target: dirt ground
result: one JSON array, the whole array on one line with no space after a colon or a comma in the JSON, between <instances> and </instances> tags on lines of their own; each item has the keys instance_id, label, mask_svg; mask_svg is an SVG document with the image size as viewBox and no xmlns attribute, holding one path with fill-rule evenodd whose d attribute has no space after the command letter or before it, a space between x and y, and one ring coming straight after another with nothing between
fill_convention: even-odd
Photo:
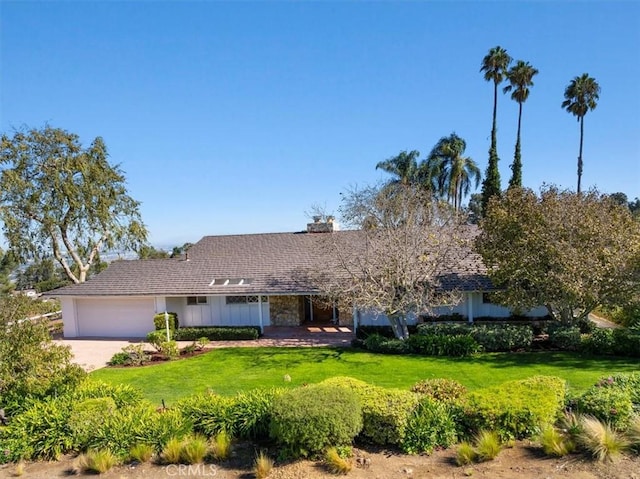
<instances>
[{"instance_id":1,"label":"dirt ground","mask_svg":"<svg viewBox=\"0 0 640 479\"><path fill-rule=\"evenodd\" d=\"M596 463L581 455L574 455L559 459L545 458L532 443L525 441L503 450L496 460L470 466L459 467L455 465L455 448L436 452L430 456L409 456L381 451L355 449L354 468L345 476L356 479L385 479L406 478L453 479L466 477L489 479L533 478L548 479L640 479L640 456L624 456L611 463ZM136 479L144 478L201 477L232 479L250 479L255 477L251 467L255 451L250 444L237 445L230 460L221 464L203 464L191 466L163 466L151 464L119 466L99 477L111 479L131 478ZM289 464L276 464L268 478L273 479L311 479L335 477L328 472L320 462L300 461ZM67 457L60 461L52 463L27 463L21 477L39 479L88 476L74 471L75 458ZM0 466L0 477L16 477L16 465Z\"/></svg>"}]
</instances>

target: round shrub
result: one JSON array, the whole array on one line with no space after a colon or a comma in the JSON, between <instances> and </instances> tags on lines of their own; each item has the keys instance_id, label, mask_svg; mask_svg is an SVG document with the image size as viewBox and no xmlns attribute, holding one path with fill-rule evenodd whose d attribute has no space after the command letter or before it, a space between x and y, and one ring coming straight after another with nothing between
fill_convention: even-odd
<instances>
[{"instance_id":1,"label":"round shrub","mask_svg":"<svg viewBox=\"0 0 640 479\"><path fill-rule=\"evenodd\" d=\"M446 448L457 442L457 430L455 418L449 407L445 404L427 397L422 399L414 411L409 418L405 435L401 445L402 450L407 453L412 454L424 453L431 454L436 447L442 447Z\"/></svg>"},{"instance_id":2,"label":"round shrub","mask_svg":"<svg viewBox=\"0 0 640 479\"><path fill-rule=\"evenodd\" d=\"M549 330L549 340L552 346L562 350L574 351L579 349L581 345L581 333L579 327L575 326L560 326Z\"/></svg>"},{"instance_id":3,"label":"round shrub","mask_svg":"<svg viewBox=\"0 0 640 479\"><path fill-rule=\"evenodd\" d=\"M437 378L420 381L412 386L411 391L418 394L429 397L437 401L454 401L459 399L466 395L467 391L466 387L455 380L442 378Z\"/></svg>"},{"instance_id":4,"label":"round shrub","mask_svg":"<svg viewBox=\"0 0 640 479\"><path fill-rule=\"evenodd\" d=\"M630 389L625 388L598 384L589 389L578 399L577 404L578 411L584 414L593 416L598 419L608 423L616 429L623 430L627 427L633 413L633 406Z\"/></svg>"},{"instance_id":5,"label":"round shrub","mask_svg":"<svg viewBox=\"0 0 640 479\"><path fill-rule=\"evenodd\" d=\"M360 404L355 393L348 388L323 384L317 384L288 391L275 399L273 406L270 433L271 437L285 447L290 455L294 457L312 455L320 452L330 446L349 445L362 428L362 414Z\"/></svg>"},{"instance_id":6,"label":"round shrub","mask_svg":"<svg viewBox=\"0 0 640 479\"><path fill-rule=\"evenodd\" d=\"M615 343L612 329L602 328L597 328L582 342L581 349L585 352L591 354L597 354L602 355L613 354Z\"/></svg>"},{"instance_id":7,"label":"round shrub","mask_svg":"<svg viewBox=\"0 0 640 479\"><path fill-rule=\"evenodd\" d=\"M363 426L359 437L366 442L383 445L400 445L404 438L409 417L417 405L420 397L416 394L408 391L378 387L359 380L347 377L334 377L320 383L329 385L347 387L355 392L360 402L362 408Z\"/></svg>"}]
</instances>

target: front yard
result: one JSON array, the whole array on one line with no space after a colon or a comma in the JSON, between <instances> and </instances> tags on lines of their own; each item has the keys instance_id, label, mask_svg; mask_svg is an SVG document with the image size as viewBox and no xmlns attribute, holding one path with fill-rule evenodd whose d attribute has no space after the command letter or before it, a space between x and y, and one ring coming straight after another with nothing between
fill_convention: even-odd
<instances>
[{"instance_id":1,"label":"front yard","mask_svg":"<svg viewBox=\"0 0 640 479\"><path fill-rule=\"evenodd\" d=\"M584 357L577 354L564 352L524 353L493 353L464 358L445 358L414 356L394 356L369 353L349 348L287 348L270 347L266 348L227 348L217 349L193 358L138 368L112 368L93 371L91 377L115 384L122 383L131 385L142 390L146 398L158 405L164 398L167 406L182 397L209 389L219 394L230 395L238 391L275 386L297 386L307 383L315 383L334 376L350 376L375 385L407 389L419 380L433 378L448 378L457 380L471 390L497 385L510 380L527 378L536 375L558 376L566 380L572 393L583 392L601 377L616 372L633 372L638 370L638 360L634 358Z\"/></svg>"}]
</instances>

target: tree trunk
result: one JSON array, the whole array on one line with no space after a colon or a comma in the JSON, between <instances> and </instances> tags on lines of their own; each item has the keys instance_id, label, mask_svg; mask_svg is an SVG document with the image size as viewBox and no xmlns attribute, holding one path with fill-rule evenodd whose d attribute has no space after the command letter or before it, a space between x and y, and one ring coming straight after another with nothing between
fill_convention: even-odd
<instances>
[{"instance_id":1,"label":"tree trunk","mask_svg":"<svg viewBox=\"0 0 640 479\"><path fill-rule=\"evenodd\" d=\"M391 325L391 327L397 339L406 340L409 336L406 318L404 315L396 314L392 314L387 316Z\"/></svg>"},{"instance_id":2,"label":"tree trunk","mask_svg":"<svg viewBox=\"0 0 640 479\"><path fill-rule=\"evenodd\" d=\"M581 192L581 180L583 169L583 162L582 158L583 144L584 122L584 116L580 116L580 141L579 150L578 163L578 167L577 174L578 172L577 192L579 196Z\"/></svg>"}]
</instances>

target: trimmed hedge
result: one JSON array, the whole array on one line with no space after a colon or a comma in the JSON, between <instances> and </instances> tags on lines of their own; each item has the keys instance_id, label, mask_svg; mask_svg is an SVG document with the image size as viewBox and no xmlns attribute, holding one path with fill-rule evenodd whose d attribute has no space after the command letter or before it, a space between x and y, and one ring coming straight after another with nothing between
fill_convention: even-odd
<instances>
[{"instance_id":1,"label":"trimmed hedge","mask_svg":"<svg viewBox=\"0 0 640 479\"><path fill-rule=\"evenodd\" d=\"M273 404L270 431L271 437L286 448L286 452L292 457L309 456L319 453L329 446L341 446L350 445L363 426L362 413L357 395L348 387L322 383L290 390L276 398Z\"/></svg>"},{"instance_id":2,"label":"trimmed hedge","mask_svg":"<svg viewBox=\"0 0 640 479\"><path fill-rule=\"evenodd\" d=\"M174 340L187 340L196 341L201 338L205 337L211 341L246 340L254 340L259 338L260 334L260 327L226 327L212 326L210 327L187 327L176 330Z\"/></svg>"},{"instance_id":3,"label":"trimmed hedge","mask_svg":"<svg viewBox=\"0 0 640 479\"><path fill-rule=\"evenodd\" d=\"M165 330L166 326L165 313L163 312L155 315L153 319L154 323L155 330ZM169 329L174 330L179 328L179 324L178 317L177 313L173 312L167 312L169 319Z\"/></svg>"},{"instance_id":4,"label":"trimmed hedge","mask_svg":"<svg viewBox=\"0 0 640 479\"><path fill-rule=\"evenodd\" d=\"M527 438L535 434L542 425L554 423L565 402L566 382L558 377L536 376L523 380L510 381L501 385L469 393L466 403L464 421L469 433L477 432L481 430L492 430L498 432L502 440Z\"/></svg>"},{"instance_id":5,"label":"trimmed hedge","mask_svg":"<svg viewBox=\"0 0 640 479\"><path fill-rule=\"evenodd\" d=\"M448 402L453 401L458 401L465 397L467 393L467 388L456 380L441 378L436 378L434 379L429 379L418 382L412 386L411 391L420 395L425 396L437 401L444 401Z\"/></svg>"},{"instance_id":6,"label":"trimmed hedge","mask_svg":"<svg viewBox=\"0 0 640 479\"><path fill-rule=\"evenodd\" d=\"M410 415L418 404L420 398L417 394L407 391L378 387L356 379L347 377L335 377L326 380L319 384L346 387L354 391L360 400L363 418L363 426L359 438L367 442L383 445L388 444L400 445L404 441Z\"/></svg>"},{"instance_id":7,"label":"trimmed hedge","mask_svg":"<svg viewBox=\"0 0 640 479\"><path fill-rule=\"evenodd\" d=\"M640 357L640 331L625 328L613 329L598 328L590 335L584 339L581 345L581 350L589 354L612 355L630 357Z\"/></svg>"}]
</instances>

